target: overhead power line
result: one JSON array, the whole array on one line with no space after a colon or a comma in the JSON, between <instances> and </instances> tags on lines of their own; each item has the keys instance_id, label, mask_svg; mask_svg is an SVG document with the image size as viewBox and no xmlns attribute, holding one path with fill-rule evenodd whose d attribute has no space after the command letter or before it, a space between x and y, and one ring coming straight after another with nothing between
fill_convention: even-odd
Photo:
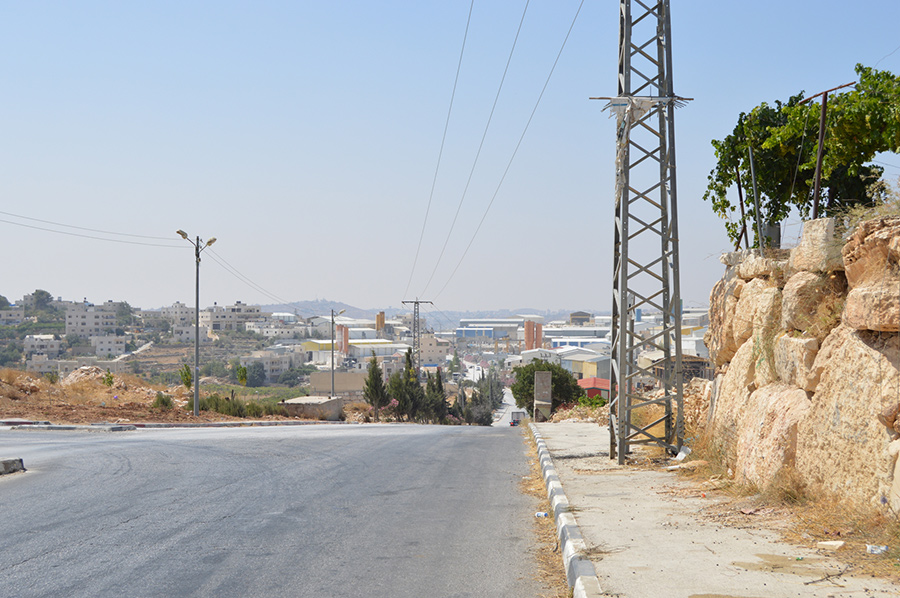
<instances>
[{"instance_id":1,"label":"overhead power line","mask_svg":"<svg viewBox=\"0 0 900 598\"><path fill-rule=\"evenodd\" d=\"M424 235L436 185L436 181L439 173L442 156L446 140L450 119L466 44L469 27L475 0L471 0L468 16L458 63L443 133L429 198L413 264L411 270L410 275L404 295L407 296L416 267Z\"/></svg>"},{"instance_id":2,"label":"overhead power line","mask_svg":"<svg viewBox=\"0 0 900 598\"><path fill-rule=\"evenodd\" d=\"M3 211L0 211L0 214L16 218L48 224L55 226L80 230L101 234L105 234L128 237L157 240L170 241L172 237L167 237L153 236L102 230L61 223L15 214Z\"/></svg>"},{"instance_id":3,"label":"overhead power line","mask_svg":"<svg viewBox=\"0 0 900 598\"><path fill-rule=\"evenodd\" d=\"M222 256L211 249L207 249L211 259L215 262L227 272L240 281L252 289L258 292L277 303L289 306L296 305L297 302L290 302L264 288L242 273L232 265Z\"/></svg>"},{"instance_id":4,"label":"overhead power line","mask_svg":"<svg viewBox=\"0 0 900 598\"><path fill-rule=\"evenodd\" d=\"M423 290L423 295L430 285L439 266L453 232L456 223L466 196L485 142L492 120L510 65L524 21L530 1L526 0L525 4L511 49L489 115L463 191L455 214L441 250L431 274Z\"/></svg>"},{"instance_id":5,"label":"overhead power line","mask_svg":"<svg viewBox=\"0 0 900 598\"><path fill-rule=\"evenodd\" d=\"M179 249L185 248L180 244L169 244L151 243L132 241L121 239L113 239L59 230L6 220L0 218L0 222L16 226L58 234L76 237L115 243L155 247L159 247ZM59 225L63 227L68 225ZM87 231L92 229L83 229ZM101 233L106 231L97 231Z\"/></svg>"},{"instance_id":6,"label":"overhead power line","mask_svg":"<svg viewBox=\"0 0 900 598\"><path fill-rule=\"evenodd\" d=\"M498 194L514 160L546 90L583 6L585 0L581 0L569 28L534 106L498 184L487 206L477 227L459 260L445 283L434 297L435 299L441 295L453 278L461 265L479 232Z\"/></svg>"}]
</instances>

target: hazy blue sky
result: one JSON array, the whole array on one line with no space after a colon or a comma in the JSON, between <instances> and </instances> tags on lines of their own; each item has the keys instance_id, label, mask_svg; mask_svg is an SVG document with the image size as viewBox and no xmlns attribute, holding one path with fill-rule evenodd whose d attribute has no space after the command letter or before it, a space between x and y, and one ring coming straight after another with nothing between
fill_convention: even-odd
<instances>
[{"instance_id":1,"label":"hazy blue sky","mask_svg":"<svg viewBox=\"0 0 900 598\"><path fill-rule=\"evenodd\" d=\"M482 153L443 259L435 266L463 190L526 2L476 0L441 166L419 260L405 295L430 193L470 1L172 2L0 2L0 211L0 249L3 259L0 293L14 301L38 287L68 299L123 299L145 309L193 299L193 250L174 230L219 239L202 265L202 304L327 298L367 308L398 306L403 299L432 299L439 309L537 308L608 309L611 303L614 123L589 96L615 94L618 1L586 0L539 108L482 228L453 279L447 282L492 198L581 0L532 0ZM849 2L672 0L675 91L696 100L676 113L683 298L688 306L706 305L710 288L723 272L717 256L729 247L722 225L701 198L714 158L709 141L731 132L739 112L805 90L811 93L854 80L856 62L900 73L900 1L875 0L862 7ZM24 225L171 247L116 243L42 231ZM210 258L222 259L269 294L250 287ZM28 220L23 217L134 236L118 237ZM900 156L886 156L888 176L900 176Z\"/></svg>"}]
</instances>

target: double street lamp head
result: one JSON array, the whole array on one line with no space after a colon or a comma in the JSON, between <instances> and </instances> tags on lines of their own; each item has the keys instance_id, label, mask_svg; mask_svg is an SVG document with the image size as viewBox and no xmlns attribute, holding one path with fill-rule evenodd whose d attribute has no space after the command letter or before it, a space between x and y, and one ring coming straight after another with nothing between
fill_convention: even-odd
<instances>
[{"instance_id":1,"label":"double street lamp head","mask_svg":"<svg viewBox=\"0 0 900 598\"><path fill-rule=\"evenodd\" d=\"M202 249L199 245L193 241L191 241L187 233L180 229L175 232L179 235L184 239L187 240L198 249ZM204 244L202 248L204 248L213 245L217 240L214 236Z\"/></svg>"}]
</instances>

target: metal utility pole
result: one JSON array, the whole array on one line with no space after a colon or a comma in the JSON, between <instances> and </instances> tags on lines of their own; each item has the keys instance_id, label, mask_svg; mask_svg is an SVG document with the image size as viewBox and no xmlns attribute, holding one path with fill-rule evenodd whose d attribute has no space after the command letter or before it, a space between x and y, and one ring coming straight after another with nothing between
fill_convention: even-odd
<instances>
[{"instance_id":1,"label":"metal utility pole","mask_svg":"<svg viewBox=\"0 0 900 598\"><path fill-rule=\"evenodd\" d=\"M632 444L655 444L673 453L679 452L683 440L680 285L677 217L674 121L674 109L689 99L676 96L673 91L669 0L620 0L619 33L618 96L603 98L617 121L611 377L610 384L610 456L623 465ZM661 325L643 331L634 329L640 312L659 311ZM658 398L648 398L643 392L652 388L663 393ZM637 365L640 354L647 353L649 365ZM634 417L639 410L645 417Z\"/></svg>"},{"instance_id":2,"label":"metal utility pole","mask_svg":"<svg viewBox=\"0 0 900 598\"><path fill-rule=\"evenodd\" d=\"M798 104L803 104L817 97L822 96L817 155L814 183L812 214L813 220L818 218L819 199L821 176L821 169L824 152L824 143L828 96L830 92L854 85L857 83L852 82L818 93L803 100Z\"/></svg>"},{"instance_id":3,"label":"metal utility pole","mask_svg":"<svg viewBox=\"0 0 900 598\"><path fill-rule=\"evenodd\" d=\"M201 259L200 255L203 250L216 242L216 237L210 239L204 244L199 236L196 237L196 241L192 241L189 237L187 233L179 229L176 233L193 245L195 249L196 277L195 282L195 344L194 361L193 384L194 389L193 406L193 415L196 417L199 413L199 310L200 305L199 296L199 275Z\"/></svg>"},{"instance_id":4,"label":"metal utility pole","mask_svg":"<svg viewBox=\"0 0 900 598\"><path fill-rule=\"evenodd\" d=\"M419 303L434 304L430 301L421 301L417 299L416 300L402 301L403 304L414 304L413 329L413 354L415 362L416 375L418 380L420 368L420 332L421 334L419 323Z\"/></svg>"}]
</instances>

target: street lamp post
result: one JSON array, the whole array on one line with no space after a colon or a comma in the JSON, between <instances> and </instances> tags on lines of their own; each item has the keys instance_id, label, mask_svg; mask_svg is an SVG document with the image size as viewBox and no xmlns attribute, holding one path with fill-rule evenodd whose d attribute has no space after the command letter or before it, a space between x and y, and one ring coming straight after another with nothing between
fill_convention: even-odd
<instances>
[{"instance_id":1,"label":"street lamp post","mask_svg":"<svg viewBox=\"0 0 900 598\"><path fill-rule=\"evenodd\" d=\"M211 238L204 244L198 235L196 241L192 241L184 230L178 230L176 233L193 245L195 250L196 270L195 299L195 346L193 383L194 389L193 415L198 417L199 411L199 304L199 282L200 254L205 248L210 246L215 243L216 237Z\"/></svg>"},{"instance_id":2,"label":"street lamp post","mask_svg":"<svg viewBox=\"0 0 900 598\"><path fill-rule=\"evenodd\" d=\"M335 362L334 364L335 354L334 348L335 342L335 316L343 314L346 311L343 309L337 312L331 309L331 397L332 399L335 395Z\"/></svg>"}]
</instances>

